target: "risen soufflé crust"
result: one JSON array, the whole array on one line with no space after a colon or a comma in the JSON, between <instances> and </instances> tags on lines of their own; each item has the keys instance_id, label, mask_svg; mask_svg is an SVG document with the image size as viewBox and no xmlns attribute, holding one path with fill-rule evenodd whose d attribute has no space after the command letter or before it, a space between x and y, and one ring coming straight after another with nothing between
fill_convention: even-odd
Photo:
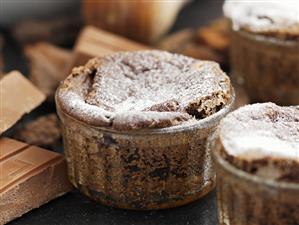
<instances>
[{"instance_id":1,"label":"risen souffl\u00e9 crust","mask_svg":"<svg viewBox=\"0 0 299 225\"><path fill-rule=\"evenodd\" d=\"M136 52L121 52L101 58L94 58L85 65L74 69L71 74L64 82L58 92L57 99L60 106L65 112L79 120L91 125L108 127L118 130L127 130L147 128L159 128L188 123L193 123L218 111L227 103L231 95L231 87L229 78L222 72L217 63L197 60L184 56L161 51L138 51Z\"/></svg>"}]
</instances>

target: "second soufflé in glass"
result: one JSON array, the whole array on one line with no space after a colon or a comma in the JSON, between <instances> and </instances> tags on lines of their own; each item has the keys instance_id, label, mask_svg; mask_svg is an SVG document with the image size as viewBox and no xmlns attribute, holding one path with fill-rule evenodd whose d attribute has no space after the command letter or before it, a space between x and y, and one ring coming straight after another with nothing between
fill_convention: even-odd
<instances>
[{"instance_id":1,"label":"second souffl\u00e9 in glass","mask_svg":"<svg viewBox=\"0 0 299 225\"><path fill-rule=\"evenodd\" d=\"M298 77L299 71L299 1L295 0L244 1L226 0L224 6L224 13L231 21L232 25L230 55L232 74L238 83L243 85L252 102L263 102L270 101L275 102L281 105L295 105L299 104L299 81Z\"/></svg>"},{"instance_id":2,"label":"second souffl\u00e9 in glass","mask_svg":"<svg viewBox=\"0 0 299 225\"><path fill-rule=\"evenodd\" d=\"M212 166L210 153L205 147L207 138L216 128L219 122L231 109L234 99L234 94L228 77L221 70L217 63L197 60L184 56L161 51L138 51L117 53L105 57L92 59L84 66L75 68L72 72L60 86L56 94L57 110L62 123L63 135L66 158L68 163L68 171L71 182L86 195L95 200L105 204L123 208L136 209L158 209L178 206L196 200L211 190L215 184L215 174Z\"/></svg>"},{"instance_id":3,"label":"second souffl\u00e9 in glass","mask_svg":"<svg viewBox=\"0 0 299 225\"><path fill-rule=\"evenodd\" d=\"M218 132L216 132L215 139L212 145L213 152L216 160L217 184L217 190L219 219L220 225L260 225L264 224L279 225L291 225L299 224L299 107L281 107L271 103L264 103L245 106L227 115L220 123Z\"/></svg>"}]
</instances>

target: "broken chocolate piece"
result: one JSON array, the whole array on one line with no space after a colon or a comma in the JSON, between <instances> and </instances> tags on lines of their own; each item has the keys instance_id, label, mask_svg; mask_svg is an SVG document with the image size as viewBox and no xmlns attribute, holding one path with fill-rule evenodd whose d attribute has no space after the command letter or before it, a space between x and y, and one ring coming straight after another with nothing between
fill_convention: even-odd
<instances>
[{"instance_id":1,"label":"broken chocolate piece","mask_svg":"<svg viewBox=\"0 0 299 225\"><path fill-rule=\"evenodd\" d=\"M108 54L119 51L131 51L145 49L150 49L146 46L109 32L89 26L84 28L79 37L77 41L76 45L74 49L74 57L73 62L71 68L75 67L73 66L84 65L91 57L101 57Z\"/></svg>"},{"instance_id":2,"label":"broken chocolate piece","mask_svg":"<svg viewBox=\"0 0 299 225\"><path fill-rule=\"evenodd\" d=\"M219 18L221 19L217 19L209 24L209 25L204 27L200 27L196 32L196 36L195 34L196 40L200 43L202 43L212 48L213 49L227 54L230 43L230 25L229 21L225 18Z\"/></svg>"},{"instance_id":3,"label":"broken chocolate piece","mask_svg":"<svg viewBox=\"0 0 299 225\"><path fill-rule=\"evenodd\" d=\"M207 26L199 28L196 32L190 29L182 30L168 36L159 41L156 46L157 48L172 52L181 54L195 58L205 60L210 60L215 61L226 67L228 63L227 61L228 55L228 50L230 42L229 29L229 23L225 18L221 18L214 21Z\"/></svg>"},{"instance_id":4,"label":"broken chocolate piece","mask_svg":"<svg viewBox=\"0 0 299 225\"><path fill-rule=\"evenodd\" d=\"M162 39L156 46L159 49L166 50L171 52L178 53L182 52L182 51L188 43L192 42L194 38L194 32L190 29L184 29L168 36Z\"/></svg>"},{"instance_id":5,"label":"broken chocolate piece","mask_svg":"<svg viewBox=\"0 0 299 225\"><path fill-rule=\"evenodd\" d=\"M69 51L44 42L41 42L34 45L30 45L25 47L25 54L29 62L30 74L29 79L49 98L53 98L56 89L59 84L66 76L68 67L71 62L72 57L72 53Z\"/></svg>"},{"instance_id":6,"label":"broken chocolate piece","mask_svg":"<svg viewBox=\"0 0 299 225\"><path fill-rule=\"evenodd\" d=\"M44 116L42 116L33 121L28 123L23 127L19 128L18 130L14 136L17 140L20 140L25 142L29 144L35 145L48 148L53 149L60 145L61 134L58 119L56 115L57 114L52 113Z\"/></svg>"},{"instance_id":7,"label":"broken chocolate piece","mask_svg":"<svg viewBox=\"0 0 299 225\"><path fill-rule=\"evenodd\" d=\"M0 224L4 224L24 214L32 209L36 208L49 201L70 191L72 187L67 178L66 165L65 159L62 155L20 142L6 138L1 138L0 141L0 218Z\"/></svg>"},{"instance_id":8,"label":"broken chocolate piece","mask_svg":"<svg viewBox=\"0 0 299 225\"><path fill-rule=\"evenodd\" d=\"M24 114L29 112L43 102L45 98L44 94L42 93L30 82L21 74L17 71L13 71L5 76L0 80L1 111L0 109L0 133L4 132L19 120L22 116Z\"/></svg>"},{"instance_id":9,"label":"broken chocolate piece","mask_svg":"<svg viewBox=\"0 0 299 225\"><path fill-rule=\"evenodd\" d=\"M222 54L210 47L205 44L201 43L198 43L196 39L195 38L195 33L188 29L187 30L183 30L173 34L161 40L156 46L157 48L172 52L181 54L195 58L205 60L210 60L215 61L221 64L225 63L225 60Z\"/></svg>"},{"instance_id":10,"label":"broken chocolate piece","mask_svg":"<svg viewBox=\"0 0 299 225\"><path fill-rule=\"evenodd\" d=\"M229 46L229 36L225 34L218 32L218 31L208 27L204 27L199 29L198 30L196 33L199 40L212 48L218 51L225 52L228 50Z\"/></svg>"}]
</instances>

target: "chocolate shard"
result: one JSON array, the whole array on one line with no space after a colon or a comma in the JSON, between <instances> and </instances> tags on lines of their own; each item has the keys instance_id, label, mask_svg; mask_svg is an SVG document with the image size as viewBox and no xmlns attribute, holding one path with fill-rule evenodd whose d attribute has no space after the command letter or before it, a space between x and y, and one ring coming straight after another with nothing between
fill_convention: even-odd
<instances>
[{"instance_id":1,"label":"chocolate shard","mask_svg":"<svg viewBox=\"0 0 299 225\"><path fill-rule=\"evenodd\" d=\"M205 60L209 60L217 62L221 64L225 63L225 59L221 54L216 51L215 51L209 47L204 45L200 45L193 42L187 43L180 53L181 54L198 59Z\"/></svg>"},{"instance_id":2,"label":"chocolate shard","mask_svg":"<svg viewBox=\"0 0 299 225\"><path fill-rule=\"evenodd\" d=\"M161 40L156 46L157 48L175 53L183 54L184 55L195 58L203 60L211 60L223 64L225 61L222 55L209 46L206 46L208 45L202 43L198 43L195 37L195 33L191 30L190 29L186 29L186 30L179 31Z\"/></svg>"},{"instance_id":3,"label":"chocolate shard","mask_svg":"<svg viewBox=\"0 0 299 225\"><path fill-rule=\"evenodd\" d=\"M213 21L208 25L204 27L200 27L196 32L195 39L200 43L202 43L208 46L217 51L219 51L223 53L223 54L227 54L228 52L229 47L230 43L230 25L229 21L225 18L220 18Z\"/></svg>"},{"instance_id":4,"label":"chocolate shard","mask_svg":"<svg viewBox=\"0 0 299 225\"><path fill-rule=\"evenodd\" d=\"M228 50L229 44L229 39L228 35L222 33L209 27L203 27L198 30L196 34L198 39L205 44L218 51L225 52Z\"/></svg>"},{"instance_id":5,"label":"chocolate shard","mask_svg":"<svg viewBox=\"0 0 299 225\"><path fill-rule=\"evenodd\" d=\"M155 46L160 49L172 52L181 54L195 58L203 60L209 60L216 61L226 68L228 65L228 50L230 42L229 27L229 23L225 18L220 18L212 22L208 25L203 27L199 27L196 31L189 29L185 29L169 35L160 40Z\"/></svg>"},{"instance_id":6,"label":"chocolate shard","mask_svg":"<svg viewBox=\"0 0 299 225\"><path fill-rule=\"evenodd\" d=\"M57 47L49 43L41 42L33 45L27 45L25 48L25 54L27 59L29 63L30 73L29 79L50 99L54 97L55 91L60 81L64 79L67 73L67 69L71 61L72 57L72 53L65 49Z\"/></svg>"},{"instance_id":7,"label":"chocolate shard","mask_svg":"<svg viewBox=\"0 0 299 225\"><path fill-rule=\"evenodd\" d=\"M194 31L190 29L184 29L169 35L159 41L156 45L157 48L160 49L172 52L180 53L185 47L185 45L193 41L195 36Z\"/></svg>"},{"instance_id":8,"label":"chocolate shard","mask_svg":"<svg viewBox=\"0 0 299 225\"><path fill-rule=\"evenodd\" d=\"M7 138L1 138L0 141L0 218L0 224L4 224L24 214L32 209L37 208L47 202L72 190L72 187L67 178L66 165L64 157L60 154L56 153Z\"/></svg>"},{"instance_id":9,"label":"chocolate shard","mask_svg":"<svg viewBox=\"0 0 299 225\"><path fill-rule=\"evenodd\" d=\"M74 48L74 57L73 62L70 68L72 68L75 66L84 65L90 58L95 57L101 57L108 54L119 51L134 51L143 49L147 49L151 48L128 39L114 34L97 28L90 26L86 26L82 31L78 39Z\"/></svg>"},{"instance_id":10,"label":"chocolate shard","mask_svg":"<svg viewBox=\"0 0 299 225\"><path fill-rule=\"evenodd\" d=\"M43 102L45 98L44 94L42 93L29 81L20 73L17 71L13 71L3 77L0 81L0 93L1 99L0 122L0 134L15 124L24 114L29 112Z\"/></svg>"}]
</instances>

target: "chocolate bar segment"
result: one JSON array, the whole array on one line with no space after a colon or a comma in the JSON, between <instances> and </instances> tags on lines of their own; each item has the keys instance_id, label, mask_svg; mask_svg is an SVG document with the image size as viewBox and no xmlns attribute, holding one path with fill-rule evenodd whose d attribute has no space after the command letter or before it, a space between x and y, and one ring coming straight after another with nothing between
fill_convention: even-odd
<instances>
[{"instance_id":1,"label":"chocolate bar segment","mask_svg":"<svg viewBox=\"0 0 299 225\"><path fill-rule=\"evenodd\" d=\"M66 171L66 166L64 157L60 154L49 151L35 146L31 146L27 144L6 138L1 138L0 141L0 224L4 224L20 216L34 208L36 208L49 201L71 190L72 188L67 178Z\"/></svg>"},{"instance_id":2,"label":"chocolate bar segment","mask_svg":"<svg viewBox=\"0 0 299 225\"><path fill-rule=\"evenodd\" d=\"M29 112L36 107L42 103L45 99L45 95L41 92L28 80L18 71L13 71L3 77L0 81L0 100L1 104L0 117L0 134L9 128L17 122L24 114Z\"/></svg>"},{"instance_id":3,"label":"chocolate bar segment","mask_svg":"<svg viewBox=\"0 0 299 225\"><path fill-rule=\"evenodd\" d=\"M120 51L133 51L145 49L151 49L148 46L140 44L139 43L117 35L91 26L87 26L87 27L83 29L78 39L74 49L74 61L73 59L72 67L76 66L83 65L91 58L96 57L101 57L105 55Z\"/></svg>"},{"instance_id":4,"label":"chocolate bar segment","mask_svg":"<svg viewBox=\"0 0 299 225\"><path fill-rule=\"evenodd\" d=\"M33 45L25 45L24 52L29 64L30 73L29 78L32 82L34 84L47 96L48 100L52 100L54 96L56 89L61 81L66 77L66 73L70 63L72 59L72 52L70 51L45 42L40 42Z\"/></svg>"}]
</instances>

